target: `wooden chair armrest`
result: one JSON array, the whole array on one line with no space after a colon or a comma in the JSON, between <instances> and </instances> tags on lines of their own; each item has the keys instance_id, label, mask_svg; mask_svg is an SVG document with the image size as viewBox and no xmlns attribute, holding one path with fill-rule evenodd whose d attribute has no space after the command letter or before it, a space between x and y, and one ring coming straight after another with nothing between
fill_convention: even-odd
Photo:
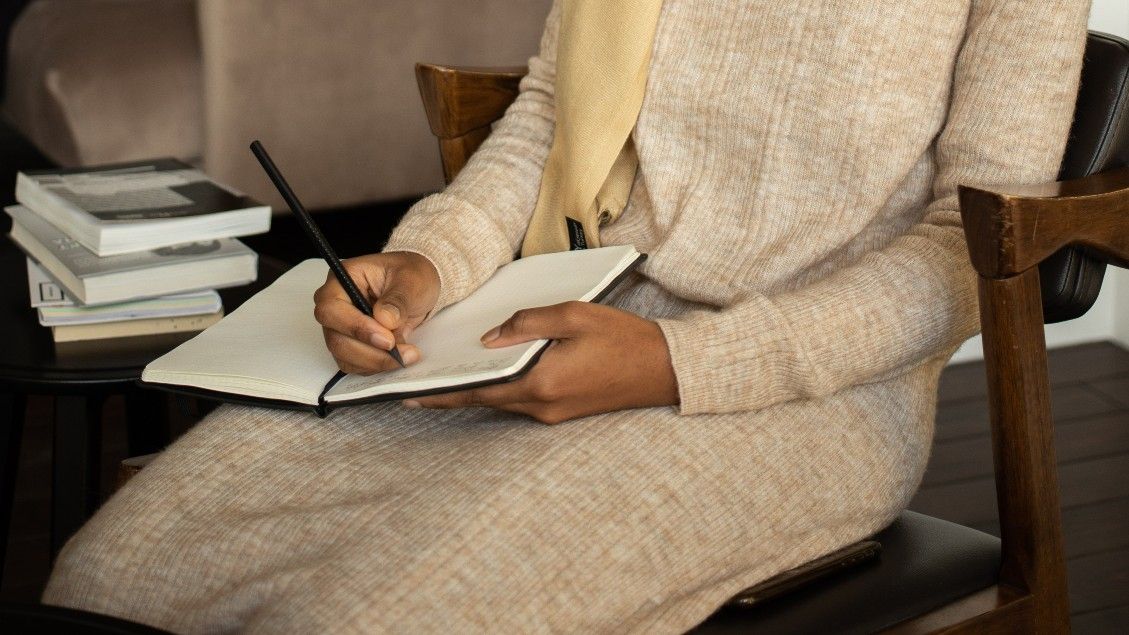
<instances>
[{"instance_id":1,"label":"wooden chair armrest","mask_svg":"<svg viewBox=\"0 0 1129 635\"><path fill-rule=\"evenodd\" d=\"M505 67L491 68L459 67L416 63L416 74L430 128L439 139L451 139L463 136L475 130L488 126L501 117L505 110L518 94L520 81L527 73L527 67Z\"/></svg>"},{"instance_id":2,"label":"wooden chair armrest","mask_svg":"<svg viewBox=\"0 0 1129 635\"><path fill-rule=\"evenodd\" d=\"M1129 167L1070 181L1034 185L1002 186L998 188L959 187L961 214L972 263L982 277L995 279L1012 277L1032 268L1063 247L1073 244L1086 246L1118 266L1129 267Z\"/></svg>"}]
</instances>

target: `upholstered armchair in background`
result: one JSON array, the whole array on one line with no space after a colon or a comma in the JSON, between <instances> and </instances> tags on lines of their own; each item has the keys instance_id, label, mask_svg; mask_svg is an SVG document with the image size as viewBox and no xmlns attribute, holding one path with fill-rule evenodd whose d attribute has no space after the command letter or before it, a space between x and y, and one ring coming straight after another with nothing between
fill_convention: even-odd
<instances>
[{"instance_id":1,"label":"upholstered armchair in background","mask_svg":"<svg viewBox=\"0 0 1129 635\"><path fill-rule=\"evenodd\" d=\"M443 182L435 146L417 102L413 64L418 60L462 60L478 65L523 64L535 52L550 0L340 0L331 3L302 0L32 0L15 21L9 34L3 115L50 159L65 167L172 155L201 165L211 176L278 206L280 202L245 147L252 138L262 138L283 165L308 206L319 209L407 198L440 188Z\"/></svg>"}]
</instances>

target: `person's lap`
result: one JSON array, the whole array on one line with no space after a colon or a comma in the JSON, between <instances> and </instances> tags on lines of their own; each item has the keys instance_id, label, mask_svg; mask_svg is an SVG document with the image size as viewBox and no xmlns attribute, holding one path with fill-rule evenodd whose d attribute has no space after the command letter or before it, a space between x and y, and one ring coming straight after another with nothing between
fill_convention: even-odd
<instances>
[{"instance_id":1,"label":"person's lap","mask_svg":"<svg viewBox=\"0 0 1129 635\"><path fill-rule=\"evenodd\" d=\"M297 631L386 628L508 630L537 626L559 630L687 628L744 586L872 533L902 508L916 485L928 451L928 412L922 411L920 372L885 383L853 388L826 400L798 402L743 415L680 417L670 409L626 411L549 426L483 409L455 411L407 410L396 404L345 409L324 420L302 413L223 407L179 441L114 497L63 551L44 600L104 612L182 631L249 629Z\"/></svg>"}]
</instances>

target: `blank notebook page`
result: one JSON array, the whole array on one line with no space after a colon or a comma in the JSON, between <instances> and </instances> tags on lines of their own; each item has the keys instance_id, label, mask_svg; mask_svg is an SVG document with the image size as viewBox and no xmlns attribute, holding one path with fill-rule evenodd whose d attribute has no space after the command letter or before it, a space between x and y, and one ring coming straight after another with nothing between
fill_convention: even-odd
<instances>
[{"instance_id":1,"label":"blank notebook page","mask_svg":"<svg viewBox=\"0 0 1129 635\"><path fill-rule=\"evenodd\" d=\"M142 377L147 382L171 383L262 398L286 400L316 405L326 384L339 369L326 347L320 326L313 318L313 292L325 282L328 268L324 261L311 259L299 264L215 325L147 366Z\"/></svg>"}]
</instances>

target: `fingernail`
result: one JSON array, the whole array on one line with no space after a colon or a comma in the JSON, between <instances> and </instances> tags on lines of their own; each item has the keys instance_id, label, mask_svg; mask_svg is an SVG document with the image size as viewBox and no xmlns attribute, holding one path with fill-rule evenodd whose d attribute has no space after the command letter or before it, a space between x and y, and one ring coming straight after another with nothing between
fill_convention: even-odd
<instances>
[{"instance_id":1,"label":"fingernail","mask_svg":"<svg viewBox=\"0 0 1129 635\"><path fill-rule=\"evenodd\" d=\"M419 353L417 349L411 348L406 348L401 350L401 355L406 364L411 364L417 362L419 359Z\"/></svg>"},{"instance_id":2,"label":"fingernail","mask_svg":"<svg viewBox=\"0 0 1129 635\"><path fill-rule=\"evenodd\" d=\"M420 408L421 406L420 402L413 400L402 400L402 405L407 408Z\"/></svg>"},{"instance_id":3,"label":"fingernail","mask_svg":"<svg viewBox=\"0 0 1129 635\"><path fill-rule=\"evenodd\" d=\"M393 343L391 339L385 335L379 332L377 333L373 333L370 337L370 343L375 347L383 349L388 349L392 347Z\"/></svg>"},{"instance_id":4,"label":"fingernail","mask_svg":"<svg viewBox=\"0 0 1129 635\"><path fill-rule=\"evenodd\" d=\"M398 308L394 305L381 305L381 309L387 316L391 321L395 322L399 320L400 316L400 312Z\"/></svg>"},{"instance_id":5,"label":"fingernail","mask_svg":"<svg viewBox=\"0 0 1129 635\"><path fill-rule=\"evenodd\" d=\"M481 343L488 343L496 339L500 336L500 327L495 327L481 337Z\"/></svg>"}]
</instances>

